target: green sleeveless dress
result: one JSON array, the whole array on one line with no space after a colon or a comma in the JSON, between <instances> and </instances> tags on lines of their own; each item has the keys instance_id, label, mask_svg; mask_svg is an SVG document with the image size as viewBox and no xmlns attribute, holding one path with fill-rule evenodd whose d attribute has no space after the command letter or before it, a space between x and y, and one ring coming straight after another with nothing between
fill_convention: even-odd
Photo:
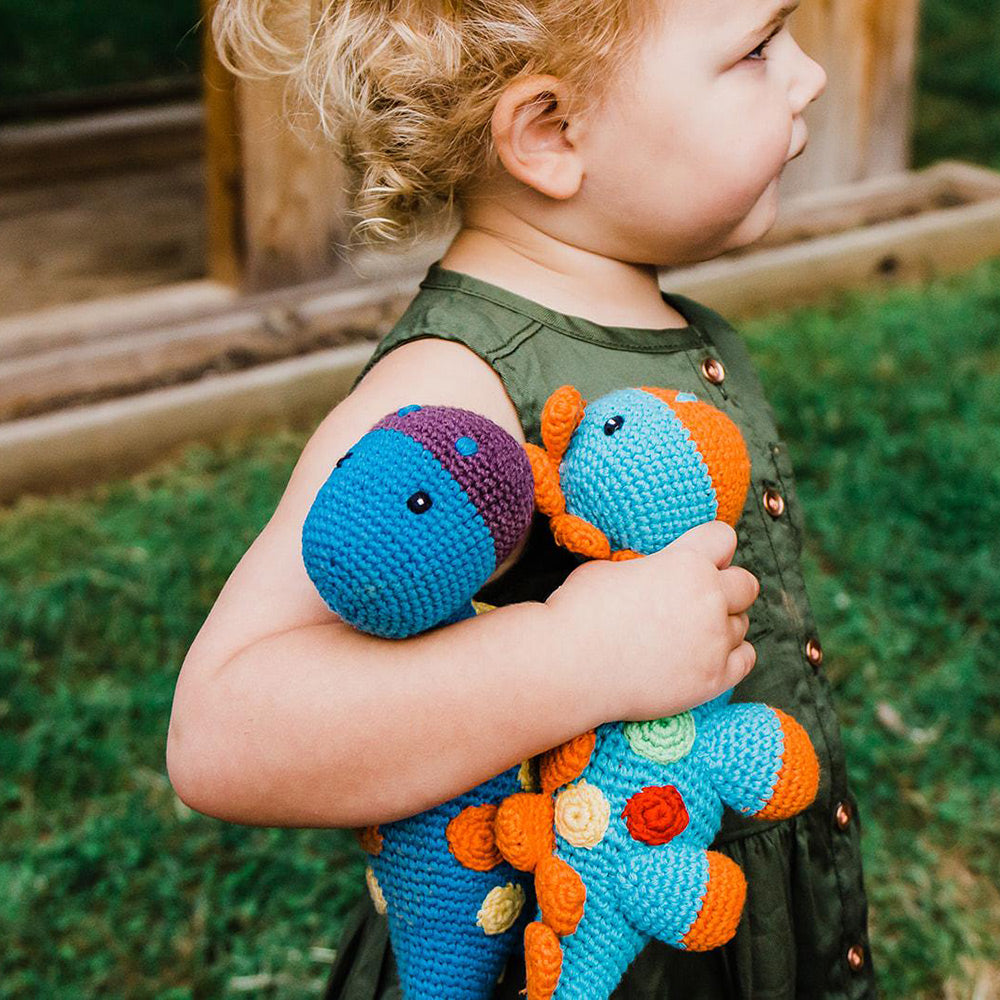
<instances>
[{"instance_id":1,"label":"green sleeveless dress","mask_svg":"<svg viewBox=\"0 0 1000 1000\"><path fill-rule=\"evenodd\" d=\"M651 385L693 392L726 412L742 428L754 469L750 495L740 523L737 559L761 580L761 595L751 610L750 640L758 650L758 664L733 695L737 701L762 701L791 713L807 729L821 761L821 785L810 810L786 822L749 821L728 810L714 847L732 857L746 873L749 894L737 935L726 947L707 953L686 953L653 941L631 965L613 1000L705 1000L709 998L858 1000L877 996L867 937L867 908L862 879L857 806L848 789L838 724L822 668L822 652L801 573L802 520L788 457L744 347L735 331L718 314L679 295L663 296L690 325L661 331L604 326L561 314L486 282L434 265L406 313L379 346L367 367L401 344L428 336L462 343L496 370L519 414L527 439L540 444L540 411L552 390L572 383L589 399L622 387ZM329 1000L400 1000L385 921L366 898L347 923L326 995ZM539 518L518 564L479 596L493 605L546 598L576 565L576 558L555 546L545 524ZM524 985L523 965L511 960L493 1000L515 1000Z\"/></svg>"}]
</instances>

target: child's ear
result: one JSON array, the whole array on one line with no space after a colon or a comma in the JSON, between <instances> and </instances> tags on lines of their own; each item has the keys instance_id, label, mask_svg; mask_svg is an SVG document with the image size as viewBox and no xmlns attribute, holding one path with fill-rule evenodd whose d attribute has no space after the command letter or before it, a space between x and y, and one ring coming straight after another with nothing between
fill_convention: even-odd
<instances>
[{"instance_id":1,"label":"child's ear","mask_svg":"<svg viewBox=\"0 0 1000 1000\"><path fill-rule=\"evenodd\" d=\"M573 197L579 190L583 177L583 163L579 151L574 144L568 115L569 109L568 89L562 80L551 76L536 75L518 79L509 84L499 99L492 117L492 135L499 159L509 174L519 181L552 198L562 200Z\"/></svg>"}]
</instances>

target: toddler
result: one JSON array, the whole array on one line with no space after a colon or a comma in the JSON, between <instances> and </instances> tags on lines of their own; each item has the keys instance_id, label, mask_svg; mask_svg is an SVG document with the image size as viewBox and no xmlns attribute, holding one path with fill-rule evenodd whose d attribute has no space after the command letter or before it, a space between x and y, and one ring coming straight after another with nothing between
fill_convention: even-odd
<instances>
[{"instance_id":1,"label":"toddler","mask_svg":"<svg viewBox=\"0 0 1000 1000\"><path fill-rule=\"evenodd\" d=\"M739 336L713 311L658 287L658 269L705 260L758 239L775 221L780 173L808 141L802 112L824 90L824 72L798 48L786 24L795 6L768 0L337 0L316 11L309 43L301 52L279 39L280 15L263 0L221 0L214 22L223 51L241 70L285 72L313 103L354 174L359 231L375 240L402 242L425 232L455 207L461 227L401 321L380 345L351 395L324 420L306 447L272 518L233 572L185 660L176 690L168 746L170 778L191 807L232 822L344 828L392 821L440 803L516 763L609 720L652 719L685 711L738 684L735 700L764 701L788 712L806 727L821 761L822 781L815 805L790 821L765 823L728 813L715 847L735 859L748 877L748 898L739 931L727 947L698 955L651 943L613 994L621 1000L873 997L855 802L847 788L842 748L799 564L802 525L788 458ZM301 565L300 534L306 511L337 459L383 415L409 403L453 405L481 412L522 440L538 442L541 406L553 390L569 382L591 399L615 389L648 384L692 392L726 412L743 431L754 467L751 491L737 534L719 522L695 529L658 554L629 562L576 564L540 522L481 594L497 611L410 640L380 641L332 619ZM327 995L338 1000L396 1000L398 993L385 922L365 899L345 931ZM512 1000L524 985L523 970L512 960L494 996Z\"/></svg>"}]
</instances>

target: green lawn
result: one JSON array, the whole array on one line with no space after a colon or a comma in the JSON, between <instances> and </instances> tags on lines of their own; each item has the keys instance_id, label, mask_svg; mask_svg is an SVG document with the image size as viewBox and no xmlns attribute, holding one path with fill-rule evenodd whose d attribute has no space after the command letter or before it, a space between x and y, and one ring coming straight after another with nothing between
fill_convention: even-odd
<instances>
[{"instance_id":1,"label":"green lawn","mask_svg":"<svg viewBox=\"0 0 1000 1000\"><path fill-rule=\"evenodd\" d=\"M216 449L198 448L148 474L65 499L26 500L0 514L0 949L4 998L314 996L327 967L344 910L360 891L360 856L347 833L248 830L193 815L175 799L163 773L164 740L172 687L183 653L229 571L270 512L304 439L289 433ZM758 321L747 330L797 466L811 534L806 567L845 731L853 784L862 804L874 945L887 999L942 997L944 985L1000 958L1000 694L1000 532L1000 260L962 278L887 295L846 296L832 306Z\"/></svg>"}]
</instances>

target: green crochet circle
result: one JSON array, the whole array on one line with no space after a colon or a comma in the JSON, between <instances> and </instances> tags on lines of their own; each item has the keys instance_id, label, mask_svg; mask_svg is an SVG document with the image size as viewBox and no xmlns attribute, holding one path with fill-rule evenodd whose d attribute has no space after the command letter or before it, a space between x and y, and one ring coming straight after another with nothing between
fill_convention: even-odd
<instances>
[{"instance_id":1,"label":"green crochet circle","mask_svg":"<svg viewBox=\"0 0 1000 1000\"><path fill-rule=\"evenodd\" d=\"M689 753L695 741L696 728L693 716L689 711L675 716L644 722L630 722L625 724L624 733L633 751L638 755L660 764L670 764L678 761Z\"/></svg>"}]
</instances>

